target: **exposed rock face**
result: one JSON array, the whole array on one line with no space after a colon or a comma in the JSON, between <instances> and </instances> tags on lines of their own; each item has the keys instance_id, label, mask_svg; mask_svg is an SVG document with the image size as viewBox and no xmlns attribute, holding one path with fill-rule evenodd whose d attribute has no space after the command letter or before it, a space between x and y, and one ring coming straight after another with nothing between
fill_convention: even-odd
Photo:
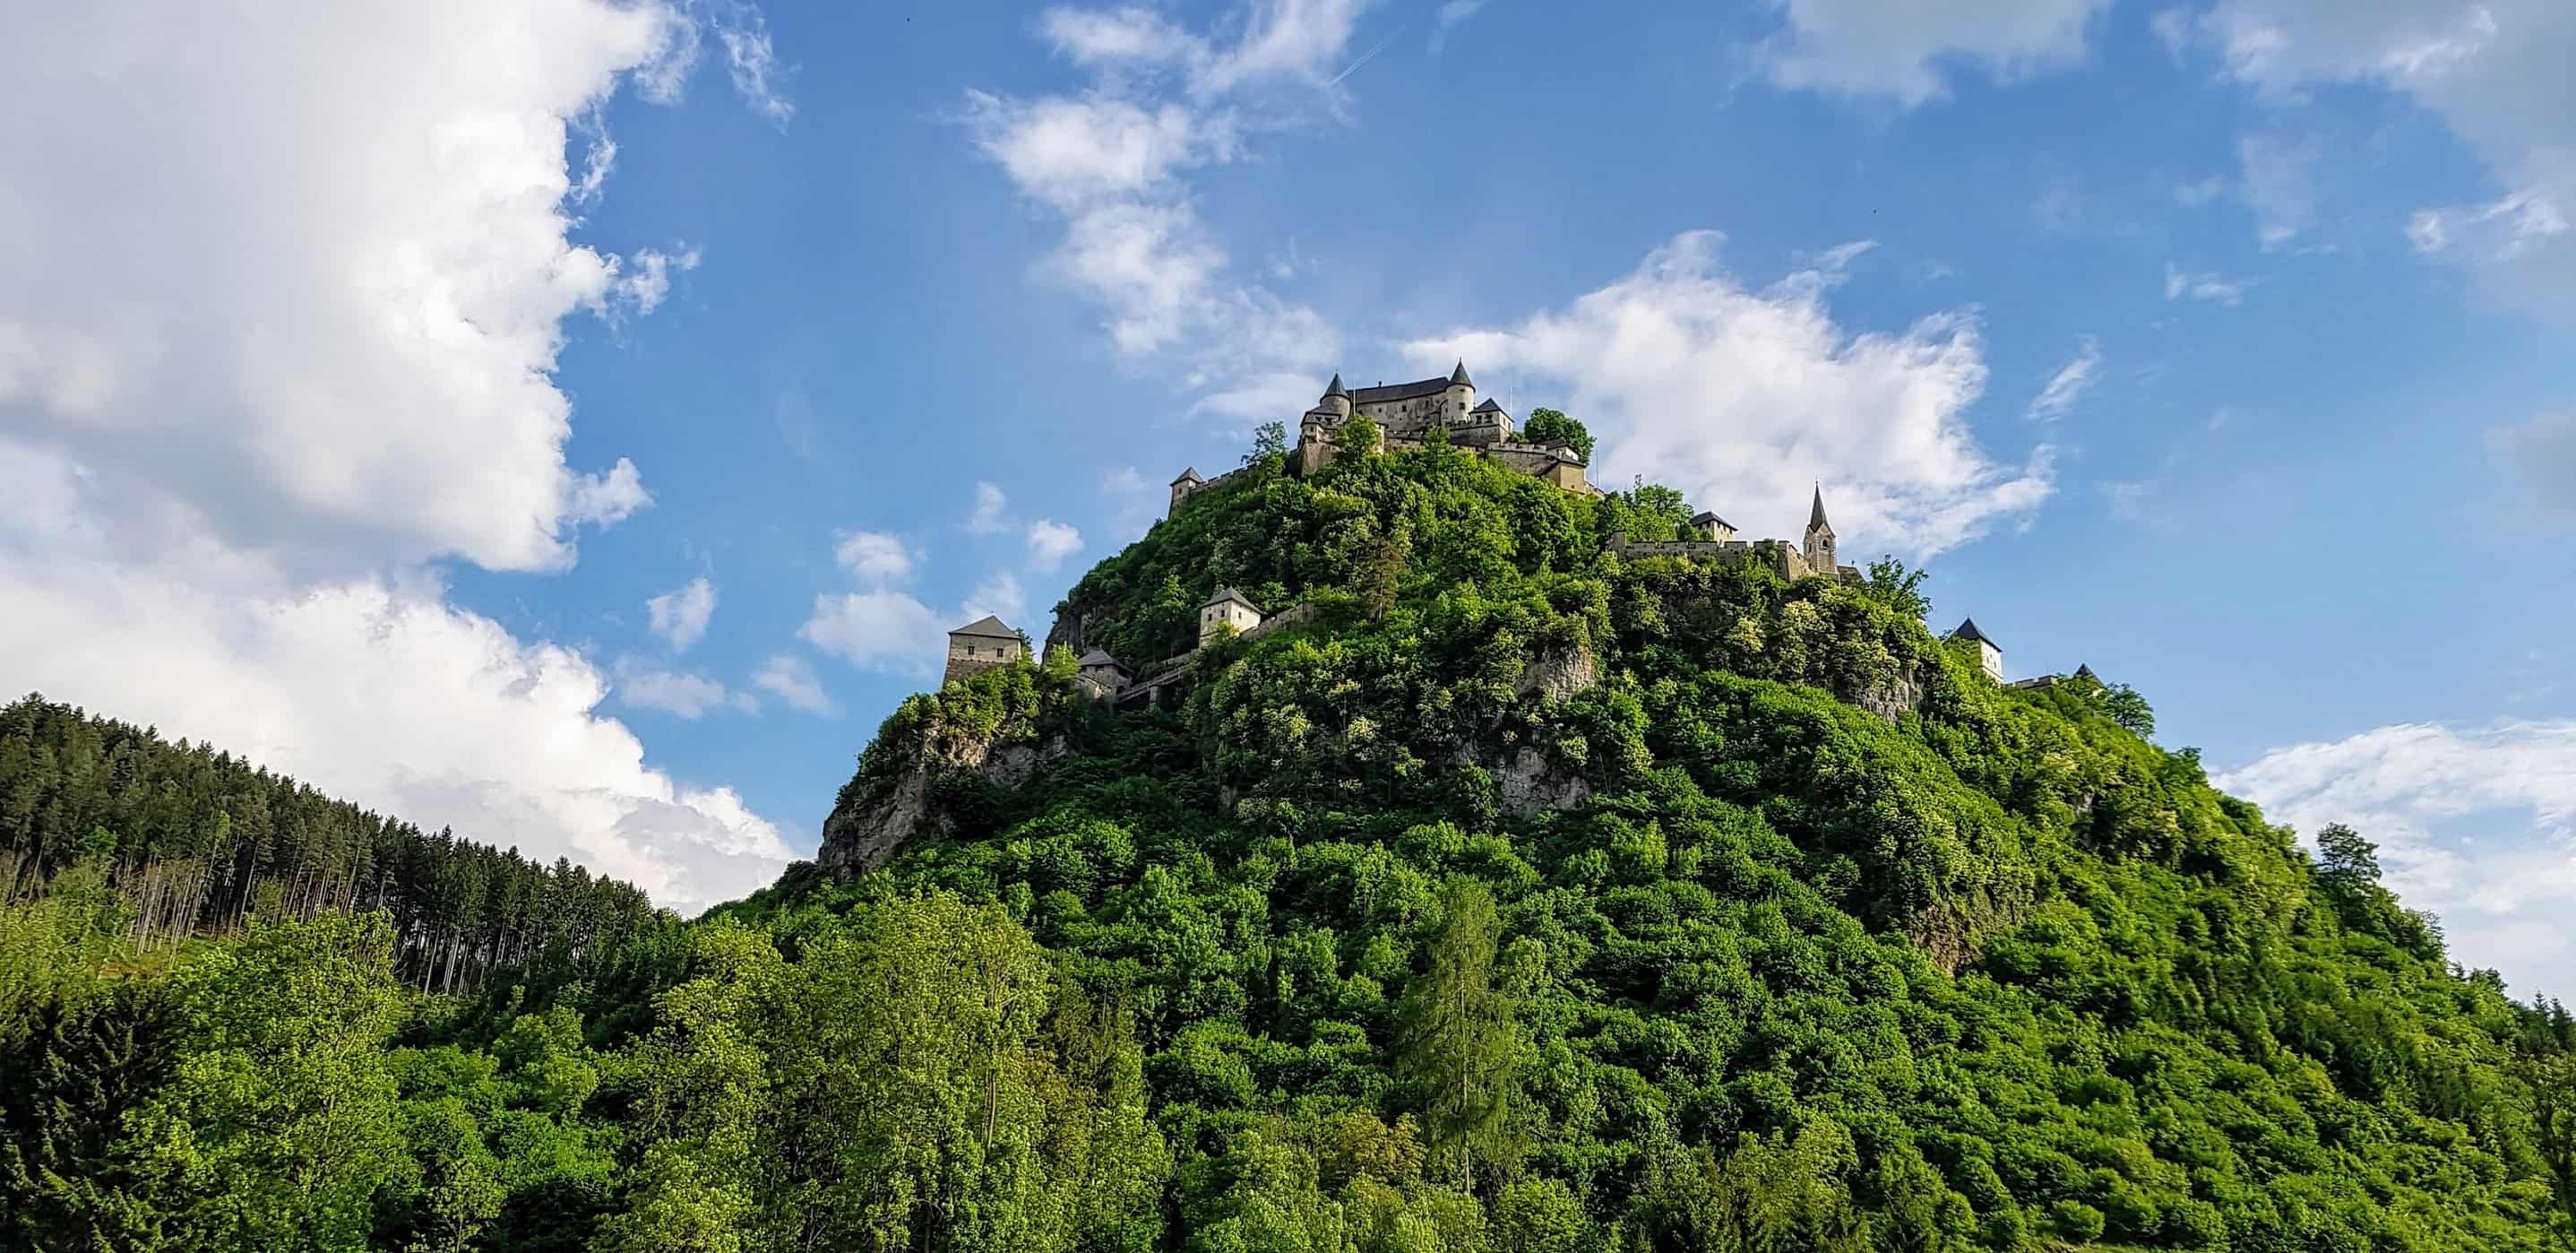
<instances>
[{"instance_id":1,"label":"exposed rock face","mask_svg":"<svg viewBox=\"0 0 2576 1253\"><path fill-rule=\"evenodd\" d=\"M866 798L835 807L823 825L817 864L843 878L878 868L905 847L920 840L952 835L947 818L932 800L932 783L940 772L974 769L999 786L1015 787L1027 781L1040 765L1070 753L1070 745L1061 738L996 743L993 739L936 738L947 741L944 751L923 752L900 772L890 787L880 785Z\"/></svg>"},{"instance_id":2,"label":"exposed rock face","mask_svg":"<svg viewBox=\"0 0 2576 1253\"><path fill-rule=\"evenodd\" d=\"M1543 809L1568 809L1583 803L1593 793L1589 783L1578 775L1571 776L1560 774L1549 768L1542 754L1534 748L1522 747L1509 762L1495 765L1491 770L1496 783L1499 802L1503 811L1515 818L1526 817Z\"/></svg>"},{"instance_id":3,"label":"exposed rock face","mask_svg":"<svg viewBox=\"0 0 2576 1253\"><path fill-rule=\"evenodd\" d=\"M1568 698L1593 687L1598 682L1597 663L1589 648L1575 649L1538 656L1526 663L1517 685L1519 695L1540 694L1544 701L1551 702Z\"/></svg>"},{"instance_id":4,"label":"exposed rock face","mask_svg":"<svg viewBox=\"0 0 2576 1253\"><path fill-rule=\"evenodd\" d=\"M1897 724L1904 712L1920 712L1925 693L1922 683L1914 675L1904 675L1856 691L1837 691L1837 697L1878 717L1892 725Z\"/></svg>"}]
</instances>

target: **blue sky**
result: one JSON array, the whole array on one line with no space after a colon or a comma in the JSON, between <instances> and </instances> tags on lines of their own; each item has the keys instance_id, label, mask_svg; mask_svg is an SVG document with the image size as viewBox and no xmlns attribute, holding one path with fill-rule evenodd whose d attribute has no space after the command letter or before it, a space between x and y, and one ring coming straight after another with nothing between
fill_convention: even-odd
<instances>
[{"instance_id":1,"label":"blue sky","mask_svg":"<svg viewBox=\"0 0 2576 1253\"><path fill-rule=\"evenodd\" d=\"M934 679L939 630L987 609L1039 636L1062 589L1156 517L1173 474L1232 465L1257 421L1295 418L1335 370L1356 384L1468 366L1509 408L1564 407L1602 435L1595 479L1669 481L1754 534L1791 534L1819 478L1849 554L1893 553L1931 569L1937 628L1973 612L2018 676L2089 664L2156 703L2160 735L2303 831L2340 818L2381 840L2399 889L2445 917L2459 959L2566 991L2576 948L2552 923L2576 897L2576 556L2576 85L2576 17L2554 0L2355 7L2321 0L2008 0L1956 6L1809 0L1663 12L1469 0L1032 8L467 0L411 10L206 12L193 25L66 10L0 61L14 244L0 254L0 601L0 681L217 742L414 820L627 874L683 908L741 894L802 854L879 717Z\"/></svg>"}]
</instances>

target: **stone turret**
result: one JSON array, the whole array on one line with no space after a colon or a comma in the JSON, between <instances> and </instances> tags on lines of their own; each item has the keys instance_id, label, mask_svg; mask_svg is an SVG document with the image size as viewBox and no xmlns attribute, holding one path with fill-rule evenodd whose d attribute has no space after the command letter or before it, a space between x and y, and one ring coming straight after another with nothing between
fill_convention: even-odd
<instances>
[{"instance_id":1,"label":"stone turret","mask_svg":"<svg viewBox=\"0 0 2576 1253\"><path fill-rule=\"evenodd\" d=\"M1977 627L1972 618L1967 618L1952 632L1948 638L1974 642L1977 646L1981 668L1993 680L2001 682L2003 677L2002 652L1999 645Z\"/></svg>"},{"instance_id":2,"label":"stone turret","mask_svg":"<svg viewBox=\"0 0 2576 1253\"><path fill-rule=\"evenodd\" d=\"M1166 516L1176 513L1181 504L1193 493L1203 486L1205 481L1199 476L1193 467L1185 469L1170 485L1170 499Z\"/></svg>"},{"instance_id":3,"label":"stone turret","mask_svg":"<svg viewBox=\"0 0 2576 1253\"><path fill-rule=\"evenodd\" d=\"M1828 521L1818 484L1813 498L1810 520L1805 530L1802 543L1802 555L1809 569L1830 579L1836 578L1838 573L1834 532Z\"/></svg>"},{"instance_id":4,"label":"stone turret","mask_svg":"<svg viewBox=\"0 0 2576 1253\"><path fill-rule=\"evenodd\" d=\"M1474 405L1474 386L1461 358L1454 368L1445 392L1446 402L1443 418L1450 423L1464 423Z\"/></svg>"},{"instance_id":5,"label":"stone turret","mask_svg":"<svg viewBox=\"0 0 2576 1253\"><path fill-rule=\"evenodd\" d=\"M1237 590L1226 586L1199 608L1199 645L1204 647L1230 634L1238 636L1259 625L1263 617L1262 612Z\"/></svg>"}]
</instances>

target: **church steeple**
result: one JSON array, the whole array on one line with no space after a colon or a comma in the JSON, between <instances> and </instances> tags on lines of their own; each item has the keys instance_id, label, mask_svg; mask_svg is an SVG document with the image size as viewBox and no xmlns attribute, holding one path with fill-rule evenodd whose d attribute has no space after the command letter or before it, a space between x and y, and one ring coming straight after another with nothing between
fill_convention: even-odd
<instances>
[{"instance_id":1,"label":"church steeple","mask_svg":"<svg viewBox=\"0 0 2576 1253\"><path fill-rule=\"evenodd\" d=\"M1821 531L1831 535L1831 529L1821 495L1821 487L1820 482L1816 484L1811 509L1811 517L1807 527L1811 531Z\"/></svg>"},{"instance_id":2,"label":"church steeple","mask_svg":"<svg viewBox=\"0 0 2576 1253\"><path fill-rule=\"evenodd\" d=\"M1834 533L1827 519L1818 483L1812 500L1810 520L1805 530L1802 547L1804 559L1811 571L1828 579L1837 579L1839 567Z\"/></svg>"}]
</instances>

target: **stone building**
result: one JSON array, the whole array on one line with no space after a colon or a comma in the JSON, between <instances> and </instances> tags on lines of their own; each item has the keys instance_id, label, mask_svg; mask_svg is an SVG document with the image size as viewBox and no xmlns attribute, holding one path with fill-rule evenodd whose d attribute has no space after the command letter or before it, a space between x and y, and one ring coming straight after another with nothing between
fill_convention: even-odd
<instances>
[{"instance_id":1,"label":"stone building","mask_svg":"<svg viewBox=\"0 0 2576 1253\"><path fill-rule=\"evenodd\" d=\"M1130 682L1130 675L1126 668L1103 649L1092 648L1077 659L1077 681L1086 688L1094 699L1113 699Z\"/></svg>"},{"instance_id":2,"label":"stone building","mask_svg":"<svg viewBox=\"0 0 2576 1253\"><path fill-rule=\"evenodd\" d=\"M1199 646L1203 648L1228 634L1239 636L1250 632L1261 624L1263 617L1260 610L1233 587L1222 589L1201 606L1198 613L1199 625Z\"/></svg>"},{"instance_id":3,"label":"stone building","mask_svg":"<svg viewBox=\"0 0 2576 1253\"><path fill-rule=\"evenodd\" d=\"M1971 641L1977 645L1980 664L1987 676L1999 683L2003 681L2002 651L1999 645L1977 627L1972 618L1966 618L1947 638Z\"/></svg>"},{"instance_id":4,"label":"stone building","mask_svg":"<svg viewBox=\"0 0 2576 1253\"><path fill-rule=\"evenodd\" d=\"M1337 447L1338 428L1352 416L1366 416L1379 426L1382 447L1390 450L1423 447L1436 428L1451 445L1568 490L1598 496L1599 490L1588 482L1586 460L1563 442L1534 443L1516 438L1513 417L1491 398L1478 402L1472 381L1461 360L1450 376L1348 390L1337 373L1316 405L1301 416L1288 458L1288 472L1301 475L1319 470L1346 451ZM1172 482L1169 512L1176 512L1189 496L1221 483L1241 470L1204 480L1192 468Z\"/></svg>"},{"instance_id":5,"label":"stone building","mask_svg":"<svg viewBox=\"0 0 2576 1253\"><path fill-rule=\"evenodd\" d=\"M958 680L993 667L1024 659L1027 653L1027 645L1021 634L991 614L948 633L948 651L944 681Z\"/></svg>"},{"instance_id":6,"label":"stone building","mask_svg":"<svg viewBox=\"0 0 2576 1253\"><path fill-rule=\"evenodd\" d=\"M1624 531L1612 534L1610 548L1624 557L1671 556L1706 562L1750 561L1765 565L1785 579L1793 580L1815 574L1850 585L1864 581L1861 572L1852 566L1838 564L1835 537L1825 511L1819 486L1812 501L1810 519L1801 540L1795 545L1783 539L1743 540L1735 538L1737 529L1711 510L1697 515L1686 524L1691 538L1668 541L1630 541Z\"/></svg>"}]
</instances>

